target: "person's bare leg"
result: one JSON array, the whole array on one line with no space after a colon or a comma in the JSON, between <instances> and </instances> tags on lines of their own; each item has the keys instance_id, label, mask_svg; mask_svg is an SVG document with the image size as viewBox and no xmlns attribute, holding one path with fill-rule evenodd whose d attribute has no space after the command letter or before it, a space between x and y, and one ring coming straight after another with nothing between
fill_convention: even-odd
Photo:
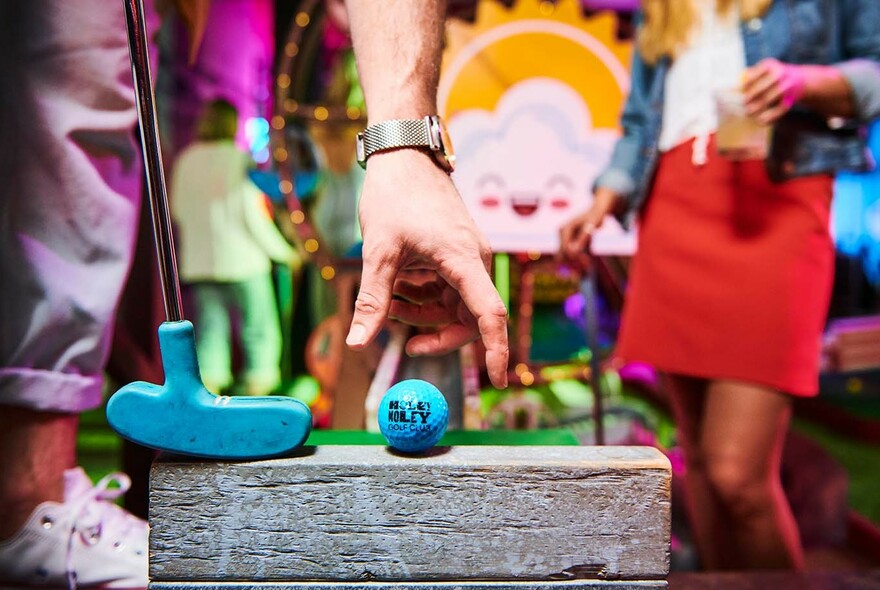
<instances>
[{"instance_id":1,"label":"person's bare leg","mask_svg":"<svg viewBox=\"0 0 880 590\"><path fill-rule=\"evenodd\" d=\"M0 409L0 462L4 475L0 478L0 540L8 538L17 532L37 505L45 501L61 501L63 497L63 472L75 465L75 449L78 415L42 412L7 406Z\"/></svg>"},{"instance_id":2,"label":"person's bare leg","mask_svg":"<svg viewBox=\"0 0 880 590\"><path fill-rule=\"evenodd\" d=\"M734 566L738 569L775 569L786 568L803 569L804 559L797 526L781 485L780 470L782 451L791 413L791 399L786 395L758 385L731 381L715 381L709 384L704 414L701 443L709 481L722 503L730 523L729 535L735 547Z\"/></svg>"},{"instance_id":3,"label":"person's bare leg","mask_svg":"<svg viewBox=\"0 0 880 590\"><path fill-rule=\"evenodd\" d=\"M669 395L676 428L677 439L684 453L686 472L684 484L686 492L685 506L702 568L708 570L726 569L730 566L729 559L731 549L726 532L728 526L725 520L726 513L722 510L708 479L705 466L705 460L700 445L707 381L678 375L664 374L662 383Z\"/></svg>"}]
</instances>

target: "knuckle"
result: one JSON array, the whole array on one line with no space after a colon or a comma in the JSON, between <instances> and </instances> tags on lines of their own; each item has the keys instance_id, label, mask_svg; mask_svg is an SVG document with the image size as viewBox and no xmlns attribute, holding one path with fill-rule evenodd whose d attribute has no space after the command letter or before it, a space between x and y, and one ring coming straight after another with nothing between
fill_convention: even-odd
<instances>
[{"instance_id":1,"label":"knuckle","mask_svg":"<svg viewBox=\"0 0 880 590\"><path fill-rule=\"evenodd\" d=\"M457 263L446 264L445 274L448 276L448 281L457 294L459 289L455 286L462 284L466 279L468 273L464 265Z\"/></svg>"},{"instance_id":2,"label":"knuckle","mask_svg":"<svg viewBox=\"0 0 880 590\"><path fill-rule=\"evenodd\" d=\"M363 254L363 258L370 261L374 265L378 267L383 267L394 263L398 257L398 253L399 249L394 246L394 244L386 240L377 240L379 241L364 242Z\"/></svg>"},{"instance_id":3,"label":"knuckle","mask_svg":"<svg viewBox=\"0 0 880 590\"><path fill-rule=\"evenodd\" d=\"M502 301L498 297L491 305L488 311L488 316L490 320L498 321L500 320L506 322L508 317L508 310Z\"/></svg>"},{"instance_id":4,"label":"knuckle","mask_svg":"<svg viewBox=\"0 0 880 590\"><path fill-rule=\"evenodd\" d=\"M384 307L378 297L367 291L360 291L354 305L356 313L366 315L372 315L383 312Z\"/></svg>"},{"instance_id":5,"label":"knuckle","mask_svg":"<svg viewBox=\"0 0 880 590\"><path fill-rule=\"evenodd\" d=\"M510 356L510 352L508 348L505 348L497 352L499 358L499 362L504 366L508 366Z\"/></svg>"},{"instance_id":6,"label":"knuckle","mask_svg":"<svg viewBox=\"0 0 880 590\"><path fill-rule=\"evenodd\" d=\"M487 248L481 252L480 258L482 262L484 267L488 270L491 266L493 258L493 254L491 249Z\"/></svg>"}]
</instances>

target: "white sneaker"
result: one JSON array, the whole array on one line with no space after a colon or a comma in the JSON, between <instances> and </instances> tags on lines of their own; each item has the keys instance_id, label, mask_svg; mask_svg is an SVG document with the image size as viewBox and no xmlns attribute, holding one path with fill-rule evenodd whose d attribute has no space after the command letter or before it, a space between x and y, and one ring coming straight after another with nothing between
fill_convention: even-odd
<instances>
[{"instance_id":1,"label":"white sneaker","mask_svg":"<svg viewBox=\"0 0 880 590\"><path fill-rule=\"evenodd\" d=\"M130 488L130 479L122 473L109 474L94 485L80 467L64 471L64 503L44 502L35 509L23 527L10 539L0 543L0 584L44 588L92 588L135 589L146 588L148 581L148 524L111 502ZM114 481L119 487L108 488Z\"/></svg>"}]
</instances>

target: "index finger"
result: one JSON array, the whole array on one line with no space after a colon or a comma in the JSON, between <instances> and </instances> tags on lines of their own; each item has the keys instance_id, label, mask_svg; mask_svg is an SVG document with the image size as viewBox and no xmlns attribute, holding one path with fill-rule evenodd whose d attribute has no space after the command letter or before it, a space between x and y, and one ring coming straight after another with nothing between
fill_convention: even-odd
<instances>
[{"instance_id":1,"label":"index finger","mask_svg":"<svg viewBox=\"0 0 880 590\"><path fill-rule=\"evenodd\" d=\"M507 324L507 310L480 259L471 259L467 261L456 261L451 272L443 273L447 283L459 293L463 302L476 320L481 339L486 350L486 363L490 381L498 388L507 387L507 371L509 355Z\"/></svg>"},{"instance_id":2,"label":"index finger","mask_svg":"<svg viewBox=\"0 0 880 590\"><path fill-rule=\"evenodd\" d=\"M363 348L373 340L383 326L391 303L393 286L401 264L399 254L389 249L386 243L367 248L365 243L361 280L356 300L350 328L346 341L349 347L358 350Z\"/></svg>"}]
</instances>

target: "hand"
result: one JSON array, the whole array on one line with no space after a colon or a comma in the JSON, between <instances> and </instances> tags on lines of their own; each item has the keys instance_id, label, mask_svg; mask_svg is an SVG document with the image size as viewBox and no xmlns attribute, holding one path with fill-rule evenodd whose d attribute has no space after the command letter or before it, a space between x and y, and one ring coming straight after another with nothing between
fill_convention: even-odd
<instances>
[{"instance_id":1,"label":"hand","mask_svg":"<svg viewBox=\"0 0 880 590\"><path fill-rule=\"evenodd\" d=\"M594 201L590 209L567 222L560 230L560 248L559 257L565 262L583 271L589 267L589 259L588 248L593 235L601 226L606 216L612 209L618 198L614 192L604 188L598 188L594 196Z\"/></svg>"},{"instance_id":2,"label":"hand","mask_svg":"<svg viewBox=\"0 0 880 590\"><path fill-rule=\"evenodd\" d=\"M394 303L394 316L408 323L435 328L430 332L416 335L407 342L406 352L413 355L445 354L481 336L486 349L486 363L490 379L496 387L506 387L508 358L507 311L488 274L491 261L491 252L485 239L477 228L448 176L423 152L415 150L395 150L374 155L370 158L359 209L363 238L363 273L347 345L360 350L377 335L392 307L392 291L403 299ZM417 287L397 279L399 274L411 270L429 270L435 278Z\"/></svg>"},{"instance_id":3,"label":"hand","mask_svg":"<svg viewBox=\"0 0 880 590\"><path fill-rule=\"evenodd\" d=\"M803 98L806 84L806 79L802 66L783 63L775 59L768 58L745 71L743 84L744 102L748 115L765 125L770 125L778 120Z\"/></svg>"},{"instance_id":4,"label":"hand","mask_svg":"<svg viewBox=\"0 0 880 590\"><path fill-rule=\"evenodd\" d=\"M298 249L294 249L288 261L288 266L294 276L298 275L302 269L304 262L304 257Z\"/></svg>"}]
</instances>

